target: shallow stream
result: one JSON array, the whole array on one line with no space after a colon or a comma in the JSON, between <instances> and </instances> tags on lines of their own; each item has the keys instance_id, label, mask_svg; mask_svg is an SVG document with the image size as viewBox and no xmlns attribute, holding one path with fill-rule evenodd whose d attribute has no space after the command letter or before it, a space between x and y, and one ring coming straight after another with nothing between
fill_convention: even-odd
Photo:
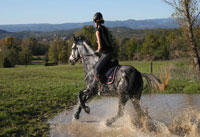
<instances>
[{"instance_id":1,"label":"shallow stream","mask_svg":"<svg viewBox=\"0 0 200 137\"><path fill-rule=\"evenodd\" d=\"M48 120L51 126L50 135L52 137L162 137L173 137L181 136L192 137L196 137L200 136L200 95L196 94L154 94L150 96L146 95L142 96L141 100L141 104L144 111L151 117L151 121L157 130L152 131L145 128L139 128L132 124L131 119L133 118L137 118L134 108L130 101L126 105L125 115L115 123L114 122L113 126L107 127L105 124L106 119L110 118L117 114L118 102L118 98L112 97L105 97L101 99L97 99L93 100L88 104L91 110L90 115L87 115L83 110L79 120L72 120L76 107L72 110L63 112L59 114L52 119Z\"/></svg>"}]
</instances>

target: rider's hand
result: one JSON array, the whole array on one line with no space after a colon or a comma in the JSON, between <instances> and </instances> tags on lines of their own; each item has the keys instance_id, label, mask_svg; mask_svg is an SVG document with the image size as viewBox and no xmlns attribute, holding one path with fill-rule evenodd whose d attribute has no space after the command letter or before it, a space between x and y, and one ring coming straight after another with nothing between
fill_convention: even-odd
<instances>
[{"instance_id":1,"label":"rider's hand","mask_svg":"<svg viewBox=\"0 0 200 137\"><path fill-rule=\"evenodd\" d=\"M94 54L97 56L99 56L99 52L97 50Z\"/></svg>"}]
</instances>

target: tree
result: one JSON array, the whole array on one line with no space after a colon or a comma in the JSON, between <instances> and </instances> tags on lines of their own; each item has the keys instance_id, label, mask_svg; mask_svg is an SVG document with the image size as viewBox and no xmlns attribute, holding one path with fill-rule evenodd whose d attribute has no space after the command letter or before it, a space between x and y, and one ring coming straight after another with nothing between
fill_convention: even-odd
<instances>
[{"instance_id":1,"label":"tree","mask_svg":"<svg viewBox=\"0 0 200 137\"><path fill-rule=\"evenodd\" d=\"M199 0L162 0L166 3L173 7L175 11L173 15L175 17L182 27L183 28L185 28L185 35L187 36L189 43L190 51L190 55L192 58L193 62L193 66L197 73L198 72L200 75L200 60L197 48L197 44L195 40L194 31L195 28L197 24L199 15L200 15L200 12L198 8L199 6Z\"/></svg>"},{"instance_id":2,"label":"tree","mask_svg":"<svg viewBox=\"0 0 200 137\"><path fill-rule=\"evenodd\" d=\"M25 39L23 43L28 47L29 47L30 51L31 49L32 55L37 55L35 56L40 55L46 55L44 54L48 51L49 47L49 43L44 41L39 41L35 38L30 38L32 37Z\"/></svg>"},{"instance_id":3,"label":"tree","mask_svg":"<svg viewBox=\"0 0 200 137\"><path fill-rule=\"evenodd\" d=\"M169 58L172 59L178 58L181 57L188 57L189 55L188 53L189 49L187 45L189 45L186 43L188 43L185 37L185 34L184 36L182 32L180 29L172 32L167 36L166 37L167 42L166 42L169 46L169 52L170 50Z\"/></svg>"},{"instance_id":4,"label":"tree","mask_svg":"<svg viewBox=\"0 0 200 137\"><path fill-rule=\"evenodd\" d=\"M24 40L24 45L26 45L26 47L30 48L30 49L32 53L32 55L39 55L37 54L38 50L38 46L39 48L38 43L38 42L36 38L28 38Z\"/></svg>"},{"instance_id":5,"label":"tree","mask_svg":"<svg viewBox=\"0 0 200 137\"><path fill-rule=\"evenodd\" d=\"M169 42L167 40L165 35L161 35L159 39L159 43L160 45L156 51L155 55L156 54L155 56L158 58L156 59L162 59L166 60L169 59L170 52L169 49L170 49L169 46Z\"/></svg>"},{"instance_id":6,"label":"tree","mask_svg":"<svg viewBox=\"0 0 200 137\"><path fill-rule=\"evenodd\" d=\"M44 41L38 41L37 50L36 56L37 55L45 55L46 53L47 52L48 52L49 47L49 43Z\"/></svg>"},{"instance_id":7,"label":"tree","mask_svg":"<svg viewBox=\"0 0 200 137\"><path fill-rule=\"evenodd\" d=\"M50 44L49 52L48 53L49 59L56 63L63 64L61 63L66 63L68 59L68 55L67 52L68 46L66 41L62 40L56 40Z\"/></svg>"},{"instance_id":8,"label":"tree","mask_svg":"<svg viewBox=\"0 0 200 137\"><path fill-rule=\"evenodd\" d=\"M87 38L88 42L91 42L89 43L92 47L92 48L96 49L97 47L96 36L95 31L96 31L94 27L91 25L87 26L84 26L82 29L82 35L83 35Z\"/></svg>"},{"instance_id":9,"label":"tree","mask_svg":"<svg viewBox=\"0 0 200 137\"><path fill-rule=\"evenodd\" d=\"M4 50L3 47L4 49L3 44L3 40L0 40L0 68L5 66L3 66L4 62L4 56L3 58L4 52L3 54Z\"/></svg>"},{"instance_id":10,"label":"tree","mask_svg":"<svg viewBox=\"0 0 200 137\"><path fill-rule=\"evenodd\" d=\"M113 58L116 58L114 59L118 58L119 45L118 44L116 39L113 35L111 31L107 28L108 32L108 36L110 43L113 48Z\"/></svg>"},{"instance_id":11,"label":"tree","mask_svg":"<svg viewBox=\"0 0 200 137\"><path fill-rule=\"evenodd\" d=\"M121 60L127 60L126 50L125 43L130 39L126 38L123 38L118 40L119 49L118 54L118 58Z\"/></svg>"},{"instance_id":12,"label":"tree","mask_svg":"<svg viewBox=\"0 0 200 137\"><path fill-rule=\"evenodd\" d=\"M19 64L24 65L26 65L31 64L32 58L32 52L28 44L27 46L26 43L23 42L21 45L21 49L19 53Z\"/></svg>"},{"instance_id":13,"label":"tree","mask_svg":"<svg viewBox=\"0 0 200 137\"><path fill-rule=\"evenodd\" d=\"M146 59L150 60L154 60L156 57L155 51L160 47L159 38L157 34L150 33L148 34L147 34L143 43L142 47L141 52Z\"/></svg>"},{"instance_id":14,"label":"tree","mask_svg":"<svg viewBox=\"0 0 200 137\"><path fill-rule=\"evenodd\" d=\"M1 66L4 67L14 67L19 61L19 52L21 49L20 44L21 46L21 40L18 39L14 37L7 37L1 41L1 47L0 45L1 51L0 57L1 59Z\"/></svg>"},{"instance_id":15,"label":"tree","mask_svg":"<svg viewBox=\"0 0 200 137\"><path fill-rule=\"evenodd\" d=\"M124 46L125 46L126 56L127 54L128 60L132 60L134 56L135 51L136 53L137 45L136 40L134 37L132 38L126 42Z\"/></svg>"}]
</instances>

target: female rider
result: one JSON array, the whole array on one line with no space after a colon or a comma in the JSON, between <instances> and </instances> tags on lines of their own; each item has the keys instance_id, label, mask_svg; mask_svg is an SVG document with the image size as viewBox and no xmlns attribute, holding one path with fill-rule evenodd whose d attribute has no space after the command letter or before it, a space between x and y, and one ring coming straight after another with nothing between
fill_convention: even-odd
<instances>
[{"instance_id":1,"label":"female rider","mask_svg":"<svg viewBox=\"0 0 200 137\"><path fill-rule=\"evenodd\" d=\"M112 57L112 53L113 49L110 43L108 36L108 32L106 28L102 25L104 22L102 14L100 12L96 12L93 18L93 22L94 21L96 28L96 36L98 45L98 49L96 51L97 54L101 53L102 54L100 58L95 67L95 75L97 80L101 82L102 82L103 78L103 75L102 77L101 73L103 70L103 69L107 64L107 63L111 61Z\"/></svg>"}]
</instances>

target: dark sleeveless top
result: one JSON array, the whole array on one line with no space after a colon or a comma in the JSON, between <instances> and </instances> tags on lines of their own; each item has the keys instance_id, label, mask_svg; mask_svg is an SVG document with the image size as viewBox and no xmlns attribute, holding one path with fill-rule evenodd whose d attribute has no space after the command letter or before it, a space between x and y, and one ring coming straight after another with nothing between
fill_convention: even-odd
<instances>
[{"instance_id":1,"label":"dark sleeveless top","mask_svg":"<svg viewBox=\"0 0 200 137\"><path fill-rule=\"evenodd\" d=\"M97 28L97 31L99 31L100 35L101 48L101 52L105 54L110 53L114 50L113 49L111 45L109 40L108 35L107 29L103 26L99 26L101 27Z\"/></svg>"}]
</instances>

